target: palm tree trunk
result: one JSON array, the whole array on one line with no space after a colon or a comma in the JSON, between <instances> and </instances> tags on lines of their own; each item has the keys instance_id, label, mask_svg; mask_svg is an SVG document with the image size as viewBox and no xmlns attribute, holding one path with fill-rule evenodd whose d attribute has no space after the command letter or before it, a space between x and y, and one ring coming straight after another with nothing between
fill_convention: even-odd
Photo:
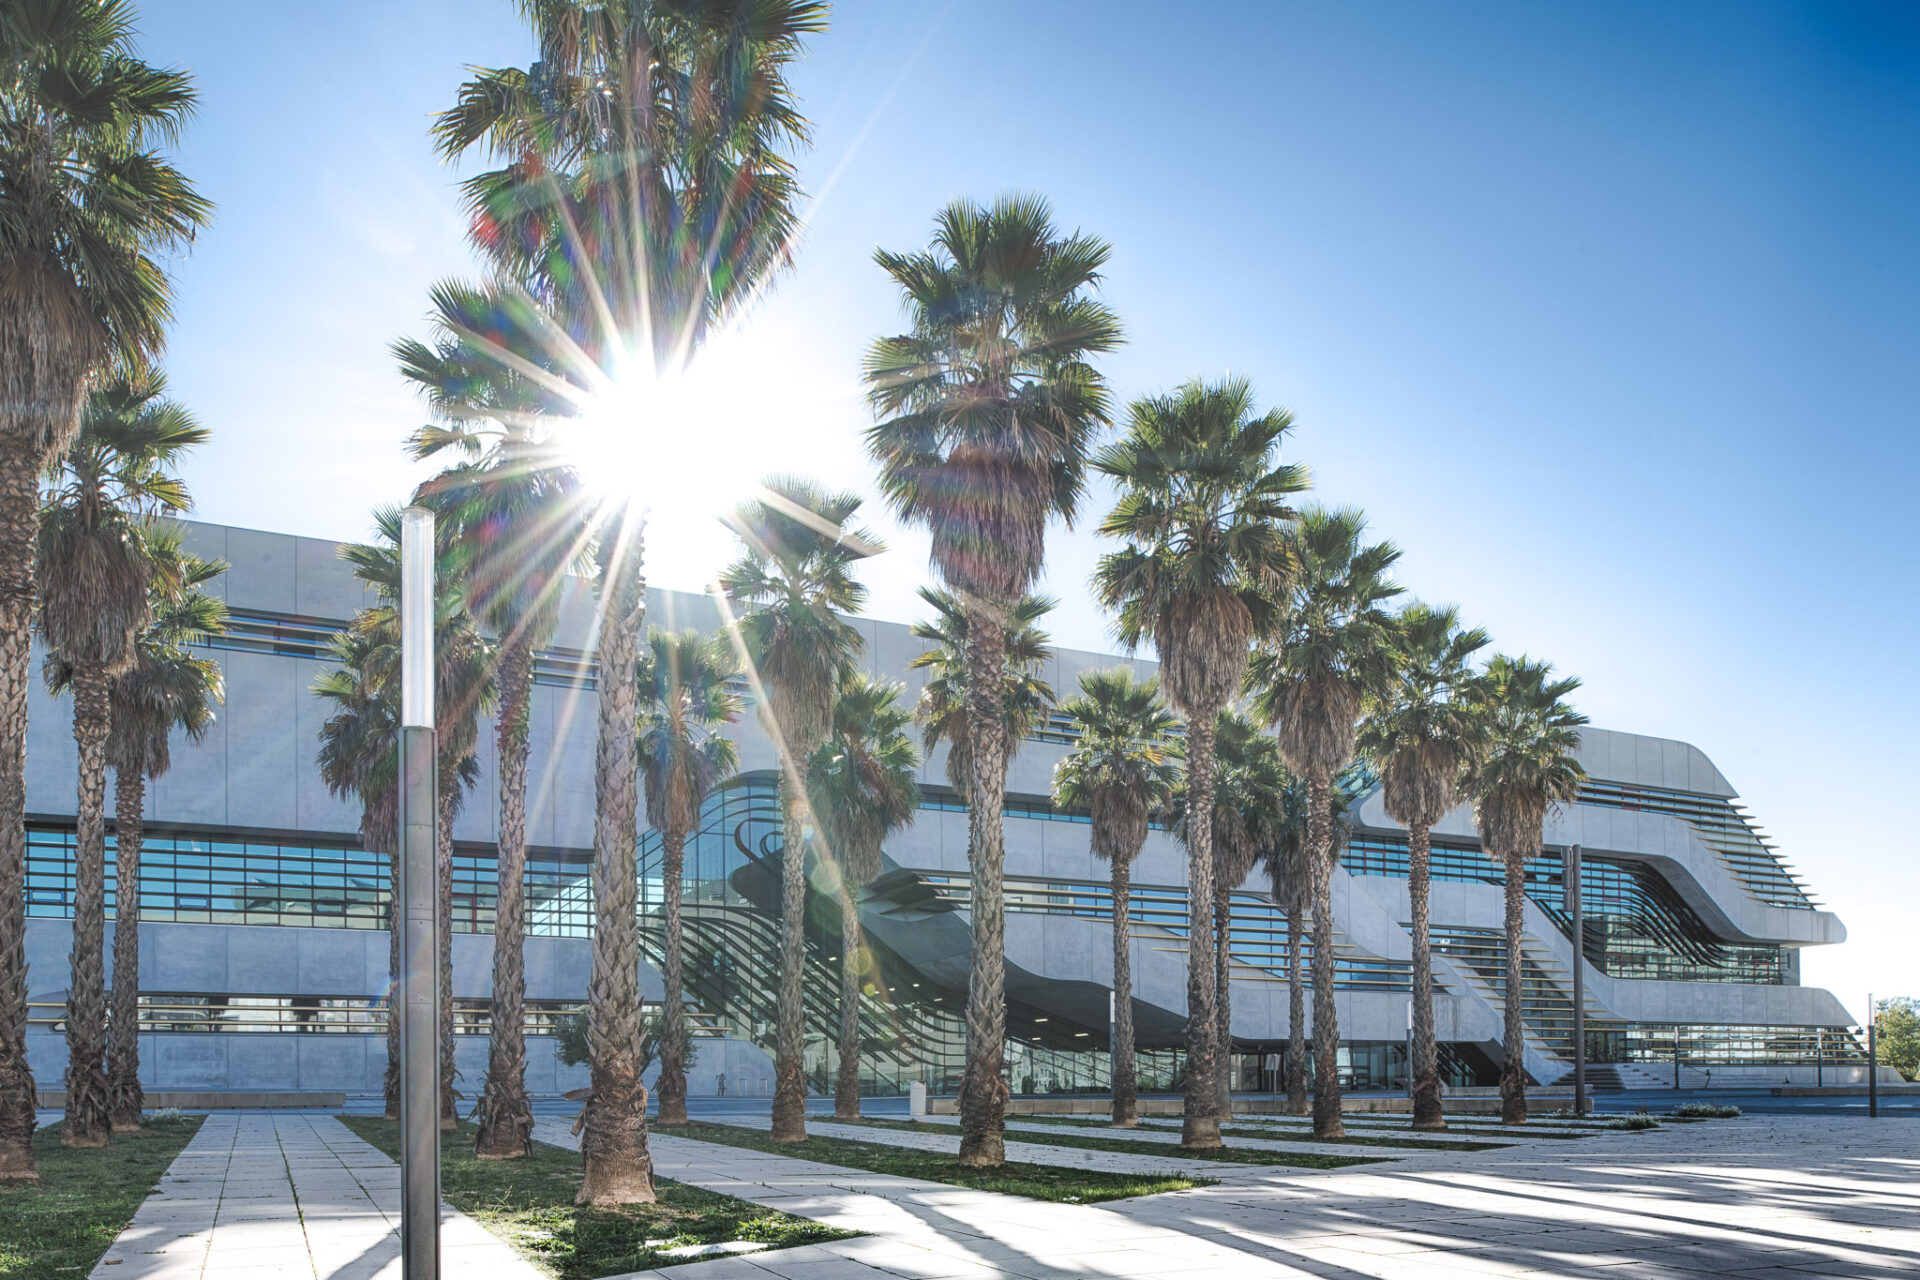
<instances>
[{"instance_id":1,"label":"palm tree trunk","mask_svg":"<svg viewBox=\"0 0 1920 1280\"><path fill-rule=\"evenodd\" d=\"M1189 1149L1209 1149L1223 1146L1220 1135L1218 1061L1215 1024L1214 863L1212 852L1212 823L1217 707L1195 708L1188 725L1187 809L1189 865L1188 1047L1181 1147Z\"/></svg>"},{"instance_id":2,"label":"palm tree trunk","mask_svg":"<svg viewBox=\"0 0 1920 1280\"><path fill-rule=\"evenodd\" d=\"M1298 907L1286 913L1288 931L1289 997L1289 1041L1286 1068L1287 1114L1301 1117L1308 1113L1307 1086L1307 1063L1305 990L1302 981L1301 946L1303 939Z\"/></svg>"},{"instance_id":3,"label":"palm tree trunk","mask_svg":"<svg viewBox=\"0 0 1920 1280\"><path fill-rule=\"evenodd\" d=\"M69 1060L66 1076L66 1106L61 1138L63 1146L88 1148L105 1146L110 1130L105 1069L106 1010L104 977L105 857L105 748L110 725L109 680L100 667L78 666L73 677L74 735L79 749L74 922L66 1019Z\"/></svg>"},{"instance_id":4,"label":"palm tree trunk","mask_svg":"<svg viewBox=\"0 0 1920 1280\"><path fill-rule=\"evenodd\" d=\"M663 968L663 1003L660 1042L661 1067L656 1086L659 1125L686 1125L686 1049L688 1044L683 991L684 976L682 904L685 831L671 827L664 831L662 864L664 941Z\"/></svg>"},{"instance_id":5,"label":"palm tree trunk","mask_svg":"<svg viewBox=\"0 0 1920 1280\"><path fill-rule=\"evenodd\" d=\"M1409 829L1409 891L1411 904L1413 961L1412 1020L1413 1129L1420 1130L1442 1130L1447 1127L1443 1115L1433 1017L1433 982L1430 931L1430 828L1424 823L1416 823Z\"/></svg>"},{"instance_id":6,"label":"palm tree trunk","mask_svg":"<svg viewBox=\"0 0 1920 1280\"><path fill-rule=\"evenodd\" d=\"M1137 1126L1137 1080L1131 988L1130 945L1130 861L1117 857L1112 860L1111 881L1113 935L1113 1011L1111 1031L1112 1075L1112 1122L1115 1127L1129 1128Z\"/></svg>"},{"instance_id":7,"label":"palm tree trunk","mask_svg":"<svg viewBox=\"0 0 1920 1280\"><path fill-rule=\"evenodd\" d=\"M861 937L856 891L843 878L840 891L842 915L841 968L841 1021L834 1115L838 1119L860 1119L859 1067L860 1063Z\"/></svg>"},{"instance_id":8,"label":"palm tree trunk","mask_svg":"<svg viewBox=\"0 0 1920 1280\"><path fill-rule=\"evenodd\" d=\"M772 1103L771 1139L778 1144L805 1141L806 1081L804 1071L804 1007L803 1000L806 836L813 822L805 788L797 782L797 774L806 767L811 745L787 739L788 755L779 785L783 813L781 919L781 949L778 1016L776 1034L775 1091Z\"/></svg>"},{"instance_id":9,"label":"palm tree trunk","mask_svg":"<svg viewBox=\"0 0 1920 1280\"><path fill-rule=\"evenodd\" d=\"M601 560L594 865L596 920L589 988L588 1038L591 1094L585 1113L581 1147L585 1167L576 1203L602 1206L655 1202L646 1120L647 1090L643 1080L637 866L638 746L638 661L646 608L642 555L643 529L636 518L623 516L602 542Z\"/></svg>"},{"instance_id":10,"label":"palm tree trunk","mask_svg":"<svg viewBox=\"0 0 1920 1280\"><path fill-rule=\"evenodd\" d=\"M1219 1060L1217 1108L1222 1120L1230 1120L1232 1115L1231 1077L1233 1060L1232 1049L1230 975L1231 886L1216 878L1215 891L1215 1019L1215 1041Z\"/></svg>"},{"instance_id":11,"label":"palm tree trunk","mask_svg":"<svg viewBox=\"0 0 1920 1280\"><path fill-rule=\"evenodd\" d=\"M1005 1163L1004 1120L1008 1087L1005 1080L1005 1044L1004 797L1010 745L1002 722L1006 639L1000 620L981 607L968 609L966 652L968 675L967 731L972 769L968 794L971 946L965 1048L966 1062L958 1099L961 1129L958 1163L971 1167L997 1167Z\"/></svg>"},{"instance_id":12,"label":"palm tree trunk","mask_svg":"<svg viewBox=\"0 0 1920 1280\"><path fill-rule=\"evenodd\" d=\"M494 931L488 1067L479 1109L476 1154L482 1159L512 1159L530 1155L532 1115L525 1088L524 974L524 872L526 845L526 805L533 653L524 637L510 642L501 656L498 676L500 700L496 728L500 796L496 914ZM598 690L602 701L610 695L604 669Z\"/></svg>"},{"instance_id":13,"label":"palm tree trunk","mask_svg":"<svg viewBox=\"0 0 1920 1280\"><path fill-rule=\"evenodd\" d=\"M456 1069L454 1031L455 1020L452 990L452 879L454 848L453 828L459 804L460 784L456 771L450 768L440 771L436 839L436 908L439 945L438 968L438 994L440 1061L440 1127L442 1131L455 1131L458 1123L458 1108L455 1090Z\"/></svg>"},{"instance_id":14,"label":"palm tree trunk","mask_svg":"<svg viewBox=\"0 0 1920 1280\"><path fill-rule=\"evenodd\" d=\"M1519 853L1509 851L1505 858L1505 912L1506 966L1504 1000L1504 1050L1500 1081L1503 1124L1524 1124L1527 1120L1524 1029L1522 1014L1524 994L1523 963L1525 860Z\"/></svg>"},{"instance_id":15,"label":"palm tree trunk","mask_svg":"<svg viewBox=\"0 0 1920 1280\"><path fill-rule=\"evenodd\" d=\"M1331 841L1331 782L1325 770L1315 770L1309 777L1308 833L1314 882L1312 982L1314 999L1315 1076L1312 1113L1315 1136L1323 1139L1344 1137L1337 1060L1339 1036L1335 990L1334 915L1330 899L1333 864Z\"/></svg>"},{"instance_id":16,"label":"palm tree trunk","mask_svg":"<svg viewBox=\"0 0 1920 1280\"><path fill-rule=\"evenodd\" d=\"M115 769L116 901L110 1015L108 1023L107 1069L110 1125L114 1132L139 1132L144 1094L138 1078L139 1054L138 1038L140 877L146 775L140 770Z\"/></svg>"}]
</instances>

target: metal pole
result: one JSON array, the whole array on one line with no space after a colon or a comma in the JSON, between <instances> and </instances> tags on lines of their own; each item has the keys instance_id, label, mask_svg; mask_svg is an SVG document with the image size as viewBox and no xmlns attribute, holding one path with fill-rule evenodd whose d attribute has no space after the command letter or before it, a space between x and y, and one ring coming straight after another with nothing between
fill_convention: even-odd
<instances>
[{"instance_id":1,"label":"metal pole","mask_svg":"<svg viewBox=\"0 0 1920 1280\"><path fill-rule=\"evenodd\" d=\"M1824 1088L1824 1033L1823 1028L1816 1028L1816 1088Z\"/></svg>"},{"instance_id":2,"label":"metal pole","mask_svg":"<svg viewBox=\"0 0 1920 1280\"><path fill-rule=\"evenodd\" d=\"M1877 1118L1877 1021L1873 999L1870 992L1868 1008L1869 1013L1868 1030L1869 1067L1868 1082L1869 1116Z\"/></svg>"},{"instance_id":3,"label":"metal pole","mask_svg":"<svg viewBox=\"0 0 1920 1280\"><path fill-rule=\"evenodd\" d=\"M1576 1116L1583 1116L1587 1113L1585 1025L1584 1014L1584 923L1582 885L1582 847L1576 843L1567 848L1563 873L1563 888L1573 927L1573 1032L1575 1056L1574 1087L1574 1108Z\"/></svg>"},{"instance_id":4,"label":"metal pole","mask_svg":"<svg viewBox=\"0 0 1920 1280\"><path fill-rule=\"evenodd\" d=\"M402 514L400 803L401 875L396 916L401 933L400 969L402 1185L401 1255L404 1280L440 1280L439 1044L436 837L433 616L434 519L431 511L409 506Z\"/></svg>"},{"instance_id":5,"label":"metal pole","mask_svg":"<svg viewBox=\"0 0 1920 1280\"><path fill-rule=\"evenodd\" d=\"M1673 1031L1673 1048L1674 1088L1677 1092L1680 1088L1681 1030L1680 1026L1676 1024Z\"/></svg>"}]
</instances>

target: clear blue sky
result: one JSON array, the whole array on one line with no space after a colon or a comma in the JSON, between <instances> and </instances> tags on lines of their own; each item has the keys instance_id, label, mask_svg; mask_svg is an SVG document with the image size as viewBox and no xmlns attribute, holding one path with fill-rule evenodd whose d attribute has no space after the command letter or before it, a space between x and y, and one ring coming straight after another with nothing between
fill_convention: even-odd
<instances>
[{"instance_id":1,"label":"clear blue sky","mask_svg":"<svg viewBox=\"0 0 1920 1280\"><path fill-rule=\"evenodd\" d=\"M766 469L797 469L865 488L858 353L900 314L869 253L923 243L931 213L948 198L1033 188L1116 247L1107 291L1132 340L1107 366L1123 398L1233 369L1300 418L1293 455L1313 465L1323 500L1364 505L1378 532L1405 545L1403 581L1425 598L1457 602L1504 647L1544 655L1587 680L1580 702L1598 724L1693 741L1715 758L1854 938L1807 955L1807 981L1832 986L1858 1016L1867 990L1920 994L1910 916L1920 897L1920 847L1896 799L1915 790L1915 406L1920 400L1920 10L1902 3L1288 4L846 0L797 78L818 137L804 172L817 199L796 269L741 330L716 418L688 436L713 444L699 475L665 474L655 580L698 588L726 550L698 507ZM218 220L179 264L180 302L169 362L175 388L216 435L190 469L203 518L321 536L361 536L370 506L403 498L414 476L397 445L421 417L385 347L420 326L429 282L468 269L453 175L431 155L424 129L470 65L525 61L527 43L510 0L358 0L313 6L146 0L145 54L195 71L204 102L179 157L219 206ZM1106 644L1083 585L1099 544L1083 530L1053 540L1057 639L1079 647ZM911 617L925 542L874 511L895 551L872 566L877 614Z\"/></svg>"}]
</instances>

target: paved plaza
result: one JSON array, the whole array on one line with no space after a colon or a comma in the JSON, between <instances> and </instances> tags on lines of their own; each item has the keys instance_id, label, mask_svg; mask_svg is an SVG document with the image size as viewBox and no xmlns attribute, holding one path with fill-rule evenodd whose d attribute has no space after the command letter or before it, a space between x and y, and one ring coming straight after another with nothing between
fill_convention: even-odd
<instances>
[{"instance_id":1,"label":"paved plaza","mask_svg":"<svg viewBox=\"0 0 1920 1280\"><path fill-rule=\"evenodd\" d=\"M650 1274L681 1280L920 1280L1083 1277L1382 1280L1531 1276L1600 1280L1920 1278L1920 1124L1785 1113L1567 1140L1523 1139L1504 1149L1474 1152L1342 1148L1392 1161L1331 1171L1202 1162L1045 1146L1045 1125L1022 1123L1012 1156L1080 1167L1190 1169L1219 1181L1209 1188L1090 1206L1047 1203L657 1134L652 1144L657 1174L856 1232L861 1238L691 1263ZM396 1280L398 1167L327 1114L213 1114L93 1273L96 1280ZM444 1210L445 1275L533 1280L543 1274L463 1214ZM933 1150L952 1148L952 1124L931 1122L924 1133L814 1123L813 1132ZM578 1147L563 1117L541 1116L535 1137L561 1147ZM765 1119L741 1115L732 1122L764 1127Z\"/></svg>"}]
</instances>

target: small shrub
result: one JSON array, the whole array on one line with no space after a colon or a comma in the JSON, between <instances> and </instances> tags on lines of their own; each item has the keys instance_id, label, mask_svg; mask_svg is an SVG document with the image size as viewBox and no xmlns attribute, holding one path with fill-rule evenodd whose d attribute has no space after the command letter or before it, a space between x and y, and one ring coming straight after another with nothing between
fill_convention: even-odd
<instances>
[{"instance_id":1,"label":"small shrub","mask_svg":"<svg viewBox=\"0 0 1920 1280\"><path fill-rule=\"evenodd\" d=\"M1674 1112L1675 1117L1685 1119L1738 1118L1743 1114L1737 1105L1690 1102L1677 1107Z\"/></svg>"},{"instance_id":2,"label":"small shrub","mask_svg":"<svg viewBox=\"0 0 1920 1280\"><path fill-rule=\"evenodd\" d=\"M1612 1130L1647 1130L1659 1127L1659 1121L1648 1112L1642 1111L1633 1114L1616 1117L1605 1122L1599 1127Z\"/></svg>"},{"instance_id":3,"label":"small shrub","mask_svg":"<svg viewBox=\"0 0 1920 1280\"><path fill-rule=\"evenodd\" d=\"M181 1119L183 1114L179 1107L168 1107L146 1112L147 1121L162 1122L175 1121Z\"/></svg>"}]
</instances>

